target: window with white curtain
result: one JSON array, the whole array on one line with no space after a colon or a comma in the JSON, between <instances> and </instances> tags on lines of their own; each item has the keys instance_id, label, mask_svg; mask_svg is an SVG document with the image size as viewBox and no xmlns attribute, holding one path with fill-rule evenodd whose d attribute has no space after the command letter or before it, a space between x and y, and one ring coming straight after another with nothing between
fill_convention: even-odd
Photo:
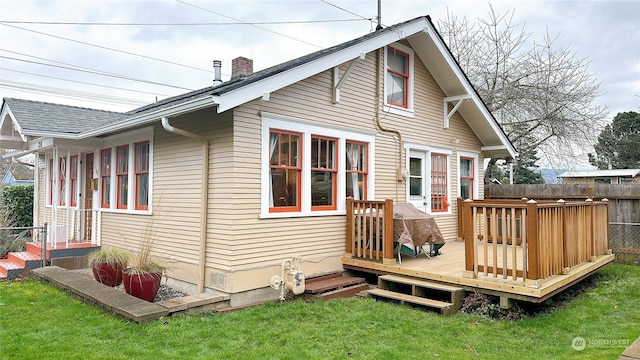
<instances>
[{"instance_id":1,"label":"window with white curtain","mask_svg":"<svg viewBox=\"0 0 640 360\"><path fill-rule=\"evenodd\" d=\"M373 196L373 175L374 133L355 130L334 126L324 126L313 122L276 115L263 113L262 141L261 212L262 217L329 215L345 211L346 198L350 196L356 199L367 199Z\"/></svg>"}]
</instances>

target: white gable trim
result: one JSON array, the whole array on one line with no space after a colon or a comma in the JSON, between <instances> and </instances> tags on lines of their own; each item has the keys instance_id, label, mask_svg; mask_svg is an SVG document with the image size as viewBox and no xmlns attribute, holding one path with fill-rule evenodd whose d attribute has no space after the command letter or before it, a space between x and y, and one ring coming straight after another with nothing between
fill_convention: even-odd
<instances>
[{"instance_id":1,"label":"white gable trim","mask_svg":"<svg viewBox=\"0 0 640 360\"><path fill-rule=\"evenodd\" d=\"M471 95L471 99L479 110L480 110L492 129L500 139L511 156L515 158L517 155L517 151L511 146L510 142L485 105L471 85L455 60L433 27L427 26L423 29L431 38L442 55L464 88L466 93Z\"/></svg>"},{"instance_id":2,"label":"white gable trim","mask_svg":"<svg viewBox=\"0 0 640 360\"><path fill-rule=\"evenodd\" d=\"M28 141L27 137L23 134L23 130L19 123L16 120L8 105L7 105L0 116L0 130L4 125L5 121L7 117L11 119L12 124L11 124L18 134L20 139L24 142ZM0 134L0 140L17 140L17 137L6 139L2 139Z\"/></svg>"}]
</instances>

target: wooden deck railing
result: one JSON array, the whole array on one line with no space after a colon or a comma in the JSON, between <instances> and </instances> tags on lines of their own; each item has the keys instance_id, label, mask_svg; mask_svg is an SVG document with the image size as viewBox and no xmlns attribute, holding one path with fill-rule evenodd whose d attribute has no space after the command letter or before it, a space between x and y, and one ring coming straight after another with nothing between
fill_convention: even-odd
<instances>
[{"instance_id":1,"label":"wooden deck railing","mask_svg":"<svg viewBox=\"0 0 640 360\"><path fill-rule=\"evenodd\" d=\"M393 248L393 201L389 199L382 201L353 200L352 198L348 198L346 204L346 210L347 230L345 254L346 257L371 259L381 261L386 264L395 263Z\"/></svg>"},{"instance_id":2,"label":"wooden deck railing","mask_svg":"<svg viewBox=\"0 0 640 360\"><path fill-rule=\"evenodd\" d=\"M459 239L465 240L465 269L468 275L475 277L479 274L519 281L544 279L550 276L565 273L572 267L588 261L595 261L597 256L609 253L608 222L608 203L606 199L598 202L590 200L566 203L563 199L556 202L545 202L509 200L466 200L458 199L458 229Z\"/></svg>"}]
</instances>

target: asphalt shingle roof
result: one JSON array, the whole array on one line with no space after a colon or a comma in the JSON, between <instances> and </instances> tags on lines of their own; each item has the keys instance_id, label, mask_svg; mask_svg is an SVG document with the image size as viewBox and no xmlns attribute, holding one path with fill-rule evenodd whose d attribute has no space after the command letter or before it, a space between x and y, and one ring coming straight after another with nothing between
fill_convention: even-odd
<instances>
[{"instance_id":1,"label":"asphalt shingle roof","mask_svg":"<svg viewBox=\"0 0 640 360\"><path fill-rule=\"evenodd\" d=\"M54 132L72 134L76 134L96 127L105 123L120 119L126 116L122 113L63 105L50 103L26 100L10 98L4 98L4 106L8 106L20 125L24 130L43 132Z\"/></svg>"}]
</instances>

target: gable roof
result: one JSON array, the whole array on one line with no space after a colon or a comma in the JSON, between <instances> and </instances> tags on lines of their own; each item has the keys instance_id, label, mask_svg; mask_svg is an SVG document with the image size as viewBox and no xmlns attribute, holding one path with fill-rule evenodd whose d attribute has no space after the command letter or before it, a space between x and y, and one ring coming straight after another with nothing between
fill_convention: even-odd
<instances>
[{"instance_id":1,"label":"gable roof","mask_svg":"<svg viewBox=\"0 0 640 360\"><path fill-rule=\"evenodd\" d=\"M171 117L209 107L216 107L220 113L347 62L400 40L407 40L418 57L427 68L443 91L446 97L465 95L471 99L462 103L458 111L483 144L483 151L492 156L515 157L517 152L475 90L438 33L428 16L422 16L365 35L360 37L271 67L237 79L165 99L124 113L111 112L13 99L7 99L3 102L0 123L0 135L5 134L5 121L10 118L23 141L27 141L27 137L47 136L71 139L82 139L121 131L158 121L163 117Z\"/></svg>"}]
</instances>

